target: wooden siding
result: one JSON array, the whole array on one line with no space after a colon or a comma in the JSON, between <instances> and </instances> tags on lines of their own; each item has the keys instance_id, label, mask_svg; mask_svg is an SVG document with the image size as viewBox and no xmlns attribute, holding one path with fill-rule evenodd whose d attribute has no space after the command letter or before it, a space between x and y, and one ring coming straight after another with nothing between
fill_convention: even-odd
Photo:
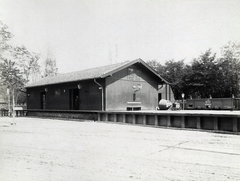
<instances>
[{"instance_id":1,"label":"wooden siding","mask_svg":"<svg viewBox=\"0 0 240 181\"><path fill-rule=\"evenodd\" d=\"M127 104L127 102L132 102L133 100L133 95L134 91L133 86L135 86L142 85L142 89L136 92L136 102L141 102L142 109L145 110L149 109L153 110L156 108L158 100L157 95L158 97L157 90L158 81L149 73L143 67L135 65L136 66L131 66L116 73L111 76L106 78L106 110L126 110ZM129 78L129 68L135 70L135 74L133 79Z\"/></svg>"},{"instance_id":2,"label":"wooden siding","mask_svg":"<svg viewBox=\"0 0 240 181\"><path fill-rule=\"evenodd\" d=\"M41 92L45 92L46 95L46 109L63 110L70 110L70 90L73 89L77 89L77 85L81 83L81 89L78 89L79 97L79 110L101 110L101 105L102 97L101 90L98 85L93 81L95 80L88 80L90 81L85 81L69 83L65 84L59 84L55 85L38 87L34 88L28 88L27 91L28 96L27 99L27 108L30 109L41 109ZM98 81L103 85L104 85L104 81ZM48 88L47 92L46 93L44 88ZM58 92L56 95L56 91Z\"/></svg>"}]
</instances>

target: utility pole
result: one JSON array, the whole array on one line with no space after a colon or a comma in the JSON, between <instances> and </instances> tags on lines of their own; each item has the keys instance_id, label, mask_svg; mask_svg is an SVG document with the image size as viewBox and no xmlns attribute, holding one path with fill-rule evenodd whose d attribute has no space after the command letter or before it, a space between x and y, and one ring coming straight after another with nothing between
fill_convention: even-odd
<instances>
[{"instance_id":1,"label":"utility pole","mask_svg":"<svg viewBox=\"0 0 240 181\"><path fill-rule=\"evenodd\" d=\"M184 111L184 98L185 94L183 92L182 94L182 108Z\"/></svg>"},{"instance_id":2,"label":"utility pole","mask_svg":"<svg viewBox=\"0 0 240 181\"><path fill-rule=\"evenodd\" d=\"M10 93L9 88L7 88L8 102L8 115L10 118Z\"/></svg>"},{"instance_id":3,"label":"utility pole","mask_svg":"<svg viewBox=\"0 0 240 181\"><path fill-rule=\"evenodd\" d=\"M15 98L14 93L14 89L12 86L12 118L11 125L16 124L15 121ZM10 93L9 95L9 116L10 114Z\"/></svg>"},{"instance_id":4,"label":"utility pole","mask_svg":"<svg viewBox=\"0 0 240 181\"><path fill-rule=\"evenodd\" d=\"M13 123L15 123L15 100L14 91L14 87L13 90L13 114L12 112L13 119Z\"/></svg>"}]
</instances>

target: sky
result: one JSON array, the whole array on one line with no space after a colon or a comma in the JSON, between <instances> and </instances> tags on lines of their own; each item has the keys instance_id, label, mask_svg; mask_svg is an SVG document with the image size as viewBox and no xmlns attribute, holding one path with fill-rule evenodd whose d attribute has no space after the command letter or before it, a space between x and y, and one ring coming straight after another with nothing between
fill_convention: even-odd
<instances>
[{"instance_id":1,"label":"sky","mask_svg":"<svg viewBox=\"0 0 240 181\"><path fill-rule=\"evenodd\" d=\"M193 58L197 58L203 53L210 48L220 56L220 49L230 41L235 41L240 42L240 0L0 0L0 21L7 25L10 31L14 36L9 43L16 46L24 46L29 50L33 52L40 53L43 60L47 56L47 52L52 52L52 56L56 58L58 69L60 73L70 72L115 63L142 58L144 61L155 60L163 64L168 60L174 59L176 61L184 59L186 63L191 62Z\"/></svg>"}]
</instances>

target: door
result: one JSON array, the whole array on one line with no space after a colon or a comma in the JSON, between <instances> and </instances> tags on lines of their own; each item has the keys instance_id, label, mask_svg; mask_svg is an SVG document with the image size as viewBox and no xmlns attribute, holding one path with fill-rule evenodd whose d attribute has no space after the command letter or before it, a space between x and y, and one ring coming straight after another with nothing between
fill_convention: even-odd
<instances>
[{"instance_id":1,"label":"door","mask_svg":"<svg viewBox=\"0 0 240 181\"><path fill-rule=\"evenodd\" d=\"M69 92L70 107L70 110L79 110L79 89L70 89Z\"/></svg>"},{"instance_id":2,"label":"door","mask_svg":"<svg viewBox=\"0 0 240 181\"><path fill-rule=\"evenodd\" d=\"M162 98L162 94L160 93L158 93L158 104Z\"/></svg>"},{"instance_id":3,"label":"door","mask_svg":"<svg viewBox=\"0 0 240 181\"><path fill-rule=\"evenodd\" d=\"M41 103L41 109L46 109L46 92L41 92L41 99L40 97Z\"/></svg>"}]
</instances>

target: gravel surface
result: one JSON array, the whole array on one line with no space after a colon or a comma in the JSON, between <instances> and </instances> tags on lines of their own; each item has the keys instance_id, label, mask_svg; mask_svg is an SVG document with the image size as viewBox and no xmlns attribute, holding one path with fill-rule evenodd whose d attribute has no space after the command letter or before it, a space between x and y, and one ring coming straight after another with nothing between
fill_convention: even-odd
<instances>
[{"instance_id":1,"label":"gravel surface","mask_svg":"<svg viewBox=\"0 0 240 181\"><path fill-rule=\"evenodd\" d=\"M214 133L183 130L177 130L127 125L105 123L86 121L73 121L19 117L14 120L15 124L11 125L12 118L4 118L0 117L0 181L121 181L143 181L174 180L185 181L189 180L193 181L197 180L210 181L216 180L227 181L240 180L240 135L218 134Z\"/></svg>"}]
</instances>

